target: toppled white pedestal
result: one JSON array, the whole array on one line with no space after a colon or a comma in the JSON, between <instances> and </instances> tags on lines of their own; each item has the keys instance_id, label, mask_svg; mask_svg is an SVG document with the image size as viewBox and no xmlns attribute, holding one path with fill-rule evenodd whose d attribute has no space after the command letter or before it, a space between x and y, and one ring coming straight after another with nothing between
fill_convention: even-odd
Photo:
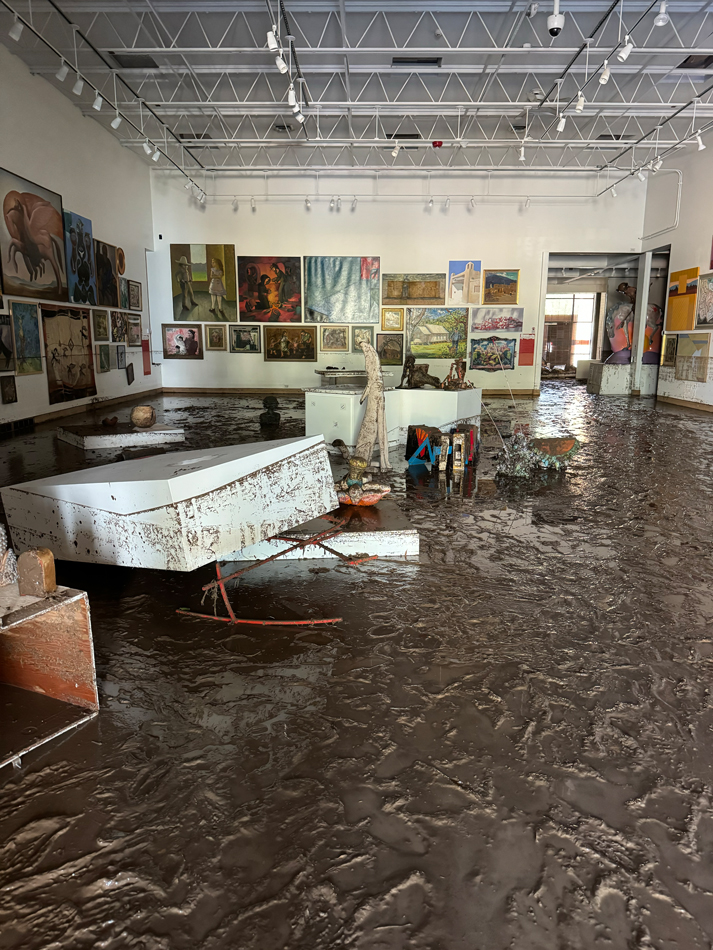
<instances>
[{"instance_id":1,"label":"toppled white pedestal","mask_svg":"<svg viewBox=\"0 0 713 950\"><path fill-rule=\"evenodd\" d=\"M184 428L157 424L148 428L137 428L127 423L118 423L115 427L106 427L99 425L69 425L58 428L56 434L58 439L85 450L94 450L137 446L141 447L186 441Z\"/></svg>"},{"instance_id":2,"label":"toppled white pedestal","mask_svg":"<svg viewBox=\"0 0 713 950\"><path fill-rule=\"evenodd\" d=\"M338 504L325 445L320 436L173 453L111 464L3 488L1 492L14 546L18 553L34 546L49 547L57 558L115 565L185 571L210 563L334 509Z\"/></svg>"}]
</instances>

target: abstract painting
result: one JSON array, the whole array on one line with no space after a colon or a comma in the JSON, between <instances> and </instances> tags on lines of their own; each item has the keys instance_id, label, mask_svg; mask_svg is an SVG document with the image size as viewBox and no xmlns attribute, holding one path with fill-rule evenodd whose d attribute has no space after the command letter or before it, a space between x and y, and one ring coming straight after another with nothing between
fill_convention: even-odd
<instances>
[{"instance_id":1,"label":"abstract painting","mask_svg":"<svg viewBox=\"0 0 713 950\"><path fill-rule=\"evenodd\" d=\"M67 277L61 196L0 168L0 201L3 213L0 222L0 256L5 294L50 300L67 301Z\"/></svg>"},{"instance_id":2,"label":"abstract painting","mask_svg":"<svg viewBox=\"0 0 713 950\"><path fill-rule=\"evenodd\" d=\"M122 313L118 311L111 311L111 341L114 343L126 343L127 329L126 316Z\"/></svg>"},{"instance_id":3,"label":"abstract painting","mask_svg":"<svg viewBox=\"0 0 713 950\"><path fill-rule=\"evenodd\" d=\"M698 287L696 317L696 328L709 328L713 327L713 273L708 273L699 277L698 282Z\"/></svg>"},{"instance_id":4,"label":"abstract painting","mask_svg":"<svg viewBox=\"0 0 713 950\"><path fill-rule=\"evenodd\" d=\"M64 210L63 214L69 302L93 305L97 303L97 290L95 260L91 220L76 213Z\"/></svg>"},{"instance_id":5,"label":"abstract painting","mask_svg":"<svg viewBox=\"0 0 713 950\"><path fill-rule=\"evenodd\" d=\"M95 261L96 269L97 301L101 306L119 307L119 283L116 262L116 247L94 239L94 246Z\"/></svg>"},{"instance_id":6,"label":"abstract painting","mask_svg":"<svg viewBox=\"0 0 713 950\"><path fill-rule=\"evenodd\" d=\"M238 318L237 307L237 292L235 247L231 244L171 244L170 252L174 320L181 321L186 319L208 322L236 322Z\"/></svg>"},{"instance_id":7,"label":"abstract painting","mask_svg":"<svg viewBox=\"0 0 713 950\"><path fill-rule=\"evenodd\" d=\"M406 311L406 351L418 359L453 359L466 356L466 344L468 332L468 308L418 307L408 307Z\"/></svg>"},{"instance_id":8,"label":"abstract painting","mask_svg":"<svg viewBox=\"0 0 713 950\"><path fill-rule=\"evenodd\" d=\"M227 346L227 341L226 326L222 324L217 325L204 326L205 344L205 350L226 350Z\"/></svg>"},{"instance_id":9,"label":"abstract painting","mask_svg":"<svg viewBox=\"0 0 713 950\"><path fill-rule=\"evenodd\" d=\"M328 325L320 327L320 350L330 352L348 352L349 348L349 327L345 326L337 327Z\"/></svg>"},{"instance_id":10,"label":"abstract painting","mask_svg":"<svg viewBox=\"0 0 713 950\"><path fill-rule=\"evenodd\" d=\"M10 314L0 313L0 372L14 372L15 366L13 335Z\"/></svg>"},{"instance_id":11,"label":"abstract painting","mask_svg":"<svg viewBox=\"0 0 713 950\"><path fill-rule=\"evenodd\" d=\"M118 369L126 369L126 346L122 344L116 347L117 365Z\"/></svg>"},{"instance_id":12,"label":"abstract painting","mask_svg":"<svg viewBox=\"0 0 713 950\"><path fill-rule=\"evenodd\" d=\"M108 372L110 369L110 346L107 344L95 344L96 372L100 374Z\"/></svg>"},{"instance_id":13,"label":"abstract painting","mask_svg":"<svg viewBox=\"0 0 713 950\"><path fill-rule=\"evenodd\" d=\"M127 343L128 347L141 347L142 331L141 318L138 316L126 315Z\"/></svg>"},{"instance_id":14,"label":"abstract painting","mask_svg":"<svg viewBox=\"0 0 713 950\"><path fill-rule=\"evenodd\" d=\"M379 295L380 261L379 257L305 257L305 318L320 323L379 323Z\"/></svg>"},{"instance_id":15,"label":"abstract painting","mask_svg":"<svg viewBox=\"0 0 713 950\"><path fill-rule=\"evenodd\" d=\"M360 347L362 341L367 342L373 346L374 344L374 329L372 326L362 327L353 326L352 329L352 353L364 354Z\"/></svg>"},{"instance_id":16,"label":"abstract painting","mask_svg":"<svg viewBox=\"0 0 713 950\"><path fill-rule=\"evenodd\" d=\"M708 377L710 341L710 334L678 333L677 351L675 363L675 378L679 380L702 382L706 382Z\"/></svg>"},{"instance_id":17,"label":"abstract painting","mask_svg":"<svg viewBox=\"0 0 713 950\"><path fill-rule=\"evenodd\" d=\"M661 352L661 366L675 366L677 350L678 338L678 334L664 334L663 340L663 344Z\"/></svg>"},{"instance_id":18,"label":"abstract painting","mask_svg":"<svg viewBox=\"0 0 713 950\"><path fill-rule=\"evenodd\" d=\"M242 257L238 257L238 280L240 321L277 322L302 322L301 270L301 259L297 257Z\"/></svg>"},{"instance_id":19,"label":"abstract painting","mask_svg":"<svg viewBox=\"0 0 713 950\"><path fill-rule=\"evenodd\" d=\"M536 339L535 334L523 334L520 338L520 343L518 361L518 366L534 366L535 345Z\"/></svg>"},{"instance_id":20,"label":"abstract painting","mask_svg":"<svg viewBox=\"0 0 713 950\"><path fill-rule=\"evenodd\" d=\"M482 303L486 303L503 305L508 304L517 304L519 296L519 270L483 270L483 294Z\"/></svg>"},{"instance_id":21,"label":"abstract painting","mask_svg":"<svg viewBox=\"0 0 713 950\"><path fill-rule=\"evenodd\" d=\"M94 372L89 310L59 306L50 306L43 304L41 308L47 368L47 378L50 404L65 402L97 395Z\"/></svg>"},{"instance_id":22,"label":"abstract painting","mask_svg":"<svg viewBox=\"0 0 713 950\"><path fill-rule=\"evenodd\" d=\"M11 305L16 372L19 376L39 374L43 372L40 338L38 308L36 304L12 301Z\"/></svg>"},{"instance_id":23,"label":"abstract painting","mask_svg":"<svg viewBox=\"0 0 713 950\"><path fill-rule=\"evenodd\" d=\"M264 361L317 361L317 328L312 326L292 327L284 325L280 326L264 325Z\"/></svg>"},{"instance_id":24,"label":"abstract painting","mask_svg":"<svg viewBox=\"0 0 713 950\"><path fill-rule=\"evenodd\" d=\"M162 324L164 359L203 359L201 325L188 325Z\"/></svg>"},{"instance_id":25,"label":"abstract painting","mask_svg":"<svg viewBox=\"0 0 713 950\"><path fill-rule=\"evenodd\" d=\"M376 349L382 365L403 365L403 349L404 343L402 334L382 333L378 333L376 337Z\"/></svg>"},{"instance_id":26,"label":"abstract painting","mask_svg":"<svg viewBox=\"0 0 713 950\"><path fill-rule=\"evenodd\" d=\"M116 247L116 266L118 275L124 275L126 268L126 264L125 251L120 247Z\"/></svg>"},{"instance_id":27,"label":"abstract painting","mask_svg":"<svg viewBox=\"0 0 713 950\"><path fill-rule=\"evenodd\" d=\"M503 338L492 336L492 337L471 339L470 369L492 372L502 370L511 370L515 368L515 363L517 344L516 338Z\"/></svg>"},{"instance_id":28,"label":"abstract painting","mask_svg":"<svg viewBox=\"0 0 713 950\"><path fill-rule=\"evenodd\" d=\"M384 331L394 331L401 332L404 328L404 307L397 308L383 308L381 314L381 329Z\"/></svg>"},{"instance_id":29,"label":"abstract painting","mask_svg":"<svg viewBox=\"0 0 713 950\"><path fill-rule=\"evenodd\" d=\"M13 376L5 376L0 379L0 396L2 404L11 404L17 402L17 395L15 377Z\"/></svg>"},{"instance_id":30,"label":"abstract painting","mask_svg":"<svg viewBox=\"0 0 713 950\"><path fill-rule=\"evenodd\" d=\"M481 307L471 309L471 327L472 331L507 330L521 332L523 327L524 313L524 307Z\"/></svg>"},{"instance_id":31,"label":"abstract painting","mask_svg":"<svg viewBox=\"0 0 713 950\"><path fill-rule=\"evenodd\" d=\"M443 273L428 273L426 274L384 274L382 281L382 306L444 306L445 300L447 275Z\"/></svg>"},{"instance_id":32,"label":"abstract painting","mask_svg":"<svg viewBox=\"0 0 713 950\"><path fill-rule=\"evenodd\" d=\"M670 332L695 329L699 268L696 267L670 273L669 280L665 329Z\"/></svg>"},{"instance_id":33,"label":"abstract painting","mask_svg":"<svg viewBox=\"0 0 713 950\"><path fill-rule=\"evenodd\" d=\"M101 341L104 342L109 342L110 338L109 331L110 324L108 311L104 310L92 310L93 322L93 338L95 342Z\"/></svg>"},{"instance_id":34,"label":"abstract painting","mask_svg":"<svg viewBox=\"0 0 713 950\"><path fill-rule=\"evenodd\" d=\"M481 297L481 261L449 261L448 288L446 299L447 305L479 304Z\"/></svg>"},{"instance_id":35,"label":"abstract painting","mask_svg":"<svg viewBox=\"0 0 713 950\"><path fill-rule=\"evenodd\" d=\"M142 287L141 282L130 280L128 282L128 309L137 311L138 310L142 310Z\"/></svg>"},{"instance_id":36,"label":"abstract painting","mask_svg":"<svg viewBox=\"0 0 713 950\"><path fill-rule=\"evenodd\" d=\"M260 325L254 325L250 326L244 325L238 325L229 327L230 335L230 352L237 353L261 353L261 344Z\"/></svg>"},{"instance_id":37,"label":"abstract painting","mask_svg":"<svg viewBox=\"0 0 713 950\"><path fill-rule=\"evenodd\" d=\"M119 307L123 310L129 310L129 284L127 279L121 276L118 278L119 282Z\"/></svg>"}]
</instances>

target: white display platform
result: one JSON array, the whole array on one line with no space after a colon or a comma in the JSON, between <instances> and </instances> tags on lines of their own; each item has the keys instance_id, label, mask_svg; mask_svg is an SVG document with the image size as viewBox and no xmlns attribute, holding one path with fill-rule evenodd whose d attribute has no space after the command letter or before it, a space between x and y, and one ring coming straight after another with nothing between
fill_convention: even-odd
<instances>
[{"instance_id":1,"label":"white display platform","mask_svg":"<svg viewBox=\"0 0 713 950\"><path fill-rule=\"evenodd\" d=\"M334 370L315 370L315 374L321 377L323 385L329 385L327 381L332 380L331 387L338 386L340 380L343 384L350 385L345 381L352 380L351 385L355 385L359 382L367 382L367 373L365 369L336 369ZM393 376L392 372L382 372L382 377L384 378Z\"/></svg>"},{"instance_id":2,"label":"white display platform","mask_svg":"<svg viewBox=\"0 0 713 950\"><path fill-rule=\"evenodd\" d=\"M474 388L469 390L448 391L429 389L386 389L385 394L385 411L389 445L405 444L409 425L422 425L446 428L457 423L477 423L481 413L481 389ZM326 389L309 389L305 391L306 435L323 435L328 444L339 437L351 450L355 447L366 404L359 403L363 390L342 387L337 391Z\"/></svg>"},{"instance_id":3,"label":"white display platform","mask_svg":"<svg viewBox=\"0 0 713 950\"><path fill-rule=\"evenodd\" d=\"M138 446L140 447L185 441L185 433L183 428L158 424L147 428L136 428L129 424L118 424L114 427L106 427L99 425L83 425L59 427L56 433L59 440L86 450L92 450Z\"/></svg>"},{"instance_id":4,"label":"white display platform","mask_svg":"<svg viewBox=\"0 0 713 950\"><path fill-rule=\"evenodd\" d=\"M184 571L190 571L334 509L338 504L326 448L321 437L297 438L160 455L101 466L3 488L1 493L15 549L18 553L34 546L49 547L57 558L107 564Z\"/></svg>"},{"instance_id":5,"label":"white display platform","mask_svg":"<svg viewBox=\"0 0 713 950\"><path fill-rule=\"evenodd\" d=\"M632 366L628 364L608 364L592 360L589 367L589 373L587 381L587 392L592 394L607 395L630 395L632 390ZM659 367L655 364L643 364L641 368L640 388L639 392L641 396L651 396L656 394Z\"/></svg>"}]
</instances>

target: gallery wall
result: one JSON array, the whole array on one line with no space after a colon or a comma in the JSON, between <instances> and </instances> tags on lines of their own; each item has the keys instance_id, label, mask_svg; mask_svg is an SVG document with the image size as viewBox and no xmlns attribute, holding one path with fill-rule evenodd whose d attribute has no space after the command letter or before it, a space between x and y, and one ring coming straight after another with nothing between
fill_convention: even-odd
<instances>
[{"instance_id":1,"label":"gallery wall","mask_svg":"<svg viewBox=\"0 0 713 950\"><path fill-rule=\"evenodd\" d=\"M124 249L126 257L126 277L141 282L144 287L142 321L145 330L148 326L148 295L146 291L146 248L152 247L153 233L151 217L150 172L146 163L121 145L95 122L83 117L74 105L39 76L33 76L21 61L0 44L0 112L5 132L0 139L0 166L61 195L64 208L92 219L94 237ZM17 403L0 406L0 423L71 409L93 401L136 394L137 401L142 391L161 387L160 367L153 365L151 375L144 376L141 349L126 348L127 364L134 363L135 381L129 386L125 370L117 369L95 375L97 396L50 406L44 351L43 347L43 374L16 376ZM6 310L9 298L3 298Z\"/></svg>"}]
</instances>

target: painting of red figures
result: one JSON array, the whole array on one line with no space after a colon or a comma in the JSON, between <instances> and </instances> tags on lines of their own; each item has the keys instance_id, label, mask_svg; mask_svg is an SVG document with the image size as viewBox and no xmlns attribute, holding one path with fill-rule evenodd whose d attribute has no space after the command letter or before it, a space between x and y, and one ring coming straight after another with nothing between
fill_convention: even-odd
<instances>
[{"instance_id":1,"label":"painting of red figures","mask_svg":"<svg viewBox=\"0 0 713 950\"><path fill-rule=\"evenodd\" d=\"M244 322L301 322L302 316L301 285L301 262L299 257L242 257L238 257L238 277L240 320Z\"/></svg>"}]
</instances>

